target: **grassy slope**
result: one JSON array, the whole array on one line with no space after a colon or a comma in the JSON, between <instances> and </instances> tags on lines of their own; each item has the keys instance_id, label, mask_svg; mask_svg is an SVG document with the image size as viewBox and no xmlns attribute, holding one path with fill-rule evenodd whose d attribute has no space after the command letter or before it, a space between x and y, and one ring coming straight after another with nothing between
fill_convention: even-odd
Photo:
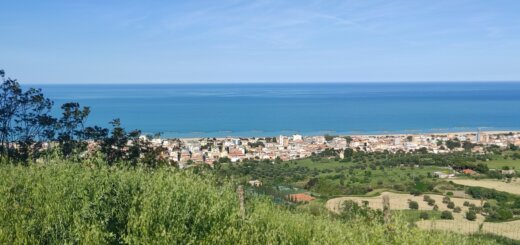
<instances>
[{"instance_id":1,"label":"grassy slope","mask_svg":"<svg viewBox=\"0 0 520 245\"><path fill-rule=\"evenodd\" d=\"M261 197L247 197L247 218L243 221L238 215L237 199L232 184L220 182L209 176L202 176L170 169L144 170L129 170L85 167L71 164L53 163L45 166L20 167L0 166L0 244L37 243L53 244L74 243L105 244L112 243L148 244L152 243L215 244L420 244L475 244L492 243L490 239L470 237L446 233L426 232L413 228L409 228L405 220L397 221L387 226L356 221L346 223L333 219L326 214L312 215L308 212L299 210L289 211Z\"/></svg>"}]
</instances>

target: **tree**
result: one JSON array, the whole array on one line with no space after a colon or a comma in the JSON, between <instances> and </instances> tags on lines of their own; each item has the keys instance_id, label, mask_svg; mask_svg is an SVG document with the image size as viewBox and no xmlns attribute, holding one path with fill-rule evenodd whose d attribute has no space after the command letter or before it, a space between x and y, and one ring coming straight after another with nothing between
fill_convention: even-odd
<instances>
[{"instance_id":1,"label":"tree","mask_svg":"<svg viewBox=\"0 0 520 245\"><path fill-rule=\"evenodd\" d=\"M453 220L453 216L451 212L449 211L443 211L441 214L441 219L449 220Z\"/></svg>"},{"instance_id":2,"label":"tree","mask_svg":"<svg viewBox=\"0 0 520 245\"><path fill-rule=\"evenodd\" d=\"M451 150L455 149L453 148L457 148L461 147L461 144L459 140L458 139L454 140L450 140L452 139L446 141L446 147L447 147Z\"/></svg>"},{"instance_id":3,"label":"tree","mask_svg":"<svg viewBox=\"0 0 520 245\"><path fill-rule=\"evenodd\" d=\"M0 74L3 83L0 86L0 151L3 156L9 157L13 157L17 160L25 162L35 154L42 146L42 142L53 138L54 134L55 119L50 116L50 111L53 104L51 100L46 98L40 89L29 88L25 93L20 85L15 79L5 78L5 72L1 69Z\"/></svg>"},{"instance_id":4,"label":"tree","mask_svg":"<svg viewBox=\"0 0 520 245\"><path fill-rule=\"evenodd\" d=\"M420 219L424 220L428 220L429 219L429 215L428 213L423 211L424 212L421 212L419 216L420 218Z\"/></svg>"},{"instance_id":5,"label":"tree","mask_svg":"<svg viewBox=\"0 0 520 245\"><path fill-rule=\"evenodd\" d=\"M447 204L447 208L454 209L455 207L455 206L454 202L451 202L451 201Z\"/></svg>"},{"instance_id":6,"label":"tree","mask_svg":"<svg viewBox=\"0 0 520 245\"><path fill-rule=\"evenodd\" d=\"M85 138L84 125L87 118L90 113L90 107L81 107L78 103L74 102L64 103L61 107L62 111L62 116L58 122L58 140L62 154L66 158L70 157L74 153L78 154L85 150L85 145L83 141Z\"/></svg>"},{"instance_id":7,"label":"tree","mask_svg":"<svg viewBox=\"0 0 520 245\"><path fill-rule=\"evenodd\" d=\"M409 208L412 209L417 210L419 207L418 203L415 201L409 201Z\"/></svg>"},{"instance_id":8,"label":"tree","mask_svg":"<svg viewBox=\"0 0 520 245\"><path fill-rule=\"evenodd\" d=\"M353 140L351 136L345 136L345 139L347 143L347 145L351 145L350 144Z\"/></svg>"},{"instance_id":9,"label":"tree","mask_svg":"<svg viewBox=\"0 0 520 245\"><path fill-rule=\"evenodd\" d=\"M476 218L476 213L474 211L470 210L466 212L466 216L465 214L467 220L472 221L476 220L477 216Z\"/></svg>"}]
</instances>

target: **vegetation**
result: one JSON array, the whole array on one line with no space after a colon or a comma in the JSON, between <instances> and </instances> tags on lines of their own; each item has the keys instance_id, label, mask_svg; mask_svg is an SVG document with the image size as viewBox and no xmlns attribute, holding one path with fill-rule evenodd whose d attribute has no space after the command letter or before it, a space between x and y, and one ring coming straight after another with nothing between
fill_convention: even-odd
<instances>
[{"instance_id":1,"label":"vegetation","mask_svg":"<svg viewBox=\"0 0 520 245\"><path fill-rule=\"evenodd\" d=\"M246 219L241 218L234 185L227 181L221 181L210 174L176 170L171 168L160 168L153 170L140 168L132 169L118 167L96 166L102 159L92 159L80 164L70 164L57 160L42 166L31 166L27 167L7 165L0 166L0 216L0 243L7 244L32 243L57 244L69 243L116 244L130 243L139 244L169 243L198 244L290 244L440 244L484 244L494 242L484 238L473 238L448 233L419 231L396 218L388 226L377 220L372 221L351 217L347 223L340 218L327 215L314 215L304 211L290 210L274 204L264 197L246 194Z\"/></svg>"},{"instance_id":2,"label":"vegetation","mask_svg":"<svg viewBox=\"0 0 520 245\"><path fill-rule=\"evenodd\" d=\"M468 212L467 211L465 216L467 220L472 221L476 220L477 216L476 218L476 213L474 211L470 210Z\"/></svg>"},{"instance_id":3,"label":"vegetation","mask_svg":"<svg viewBox=\"0 0 520 245\"><path fill-rule=\"evenodd\" d=\"M441 219L443 219L452 220L453 218L452 212L448 211L443 211L441 214Z\"/></svg>"}]
</instances>

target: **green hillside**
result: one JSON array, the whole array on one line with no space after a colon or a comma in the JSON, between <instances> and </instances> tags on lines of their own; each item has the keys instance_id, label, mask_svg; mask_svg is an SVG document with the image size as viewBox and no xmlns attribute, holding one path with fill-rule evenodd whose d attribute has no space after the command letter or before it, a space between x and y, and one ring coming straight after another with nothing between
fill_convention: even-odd
<instances>
[{"instance_id":1,"label":"green hillside","mask_svg":"<svg viewBox=\"0 0 520 245\"><path fill-rule=\"evenodd\" d=\"M397 221L387 225L362 221L343 222L328 215L315 216L303 211L291 211L276 205L266 198L248 195L246 200L247 216L244 221L239 215L238 202L234 186L227 181L218 180L213 177L170 168L148 169L128 169L101 167L92 167L60 163L50 163L44 166L32 166L28 167L4 165L0 168L0 244L60 244L69 243L92 244L171 244L175 243L190 244L460 244L491 243L493 240L477 240L478 238L445 233L426 232L408 227L406 222Z\"/></svg>"}]
</instances>

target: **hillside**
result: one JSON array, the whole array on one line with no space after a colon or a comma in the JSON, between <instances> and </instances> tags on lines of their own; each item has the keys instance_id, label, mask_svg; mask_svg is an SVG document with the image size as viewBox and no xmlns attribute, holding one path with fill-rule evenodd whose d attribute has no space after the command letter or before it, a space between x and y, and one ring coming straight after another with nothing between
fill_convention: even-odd
<instances>
[{"instance_id":1,"label":"hillside","mask_svg":"<svg viewBox=\"0 0 520 245\"><path fill-rule=\"evenodd\" d=\"M235 186L226 181L217 181L214 177L169 168L149 169L128 169L84 166L60 163L50 163L45 165L27 167L6 165L0 167L0 243L5 244L61 244L65 243L116 244L184 243L189 244L334 244L457 244L491 243L493 241L447 233L426 232L413 228L398 220L388 226L377 223L368 223L361 221L343 222L328 215L314 215L301 211L291 211L276 205L266 198L249 195L246 201L247 216L244 221L239 215Z\"/></svg>"}]
</instances>

